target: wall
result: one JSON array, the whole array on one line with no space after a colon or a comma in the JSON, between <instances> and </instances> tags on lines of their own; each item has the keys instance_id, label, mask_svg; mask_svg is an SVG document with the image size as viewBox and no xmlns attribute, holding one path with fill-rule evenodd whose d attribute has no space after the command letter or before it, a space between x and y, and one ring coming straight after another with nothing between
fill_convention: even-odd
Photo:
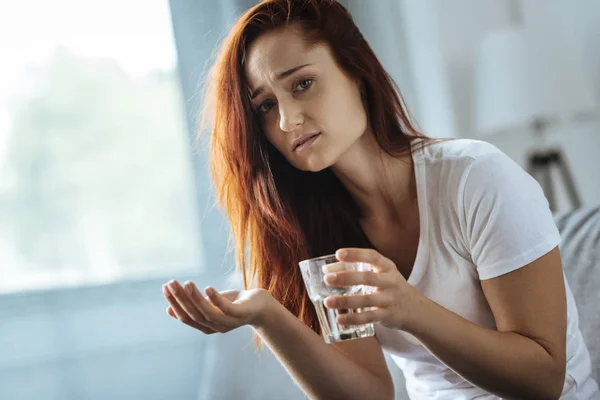
<instances>
[{"instance_id":1,"label":"wall","mask_svg":"<svg viewBox=\"0 0 600 400\"><path fill-rule=\"evenodd\" d=\"M527 132L516 132L500 137L480 137L474 132L473 123L473 81L475 57L479 38L490 30L509 26L509 2L505 0L488 0L484 2L476 0L435 0L444 68L446 69L451 90L451 107L454 114L459 136L482 139L493 143L522 165L525 165L527 153L535 143ZM568 53L576 52L583 60L596 94L600 97L600 25L597 20L600 13L600 3L593 0L525 0L521 3L525 23L532 27L561 35L571 44ZM562 147L575 178L576 184L585 205L600 204L600 185L597 178L597 172L600 168L600 124L596 121L566 123L551 132L550 140ZM569 209L562 187L558 186L559 210Z\"/></svg>"},{"instance_id":2,"label":"wall","mask_svg":"<svg viewBox=\"0 0 600 400\"><path fill-rule=\"evenodd\" d=\"M454 118L451 108L450 95L446 74L438 47L439 41L435 9L430 1L415 2L411 0L377 0L377 7L373 7L371 3L363 0L345 0L340 1L351 13L356 23L383 65L399 87L409 111L421 130L434 137L456 137Z\"/></svg>"},{"instance_id":3,"label":"wall","mask_svg":"<svg viewBox=\"0 0 600 400\"><path fill-rule=\"evenodd\" d=\"M406 45L405 32L398 22L401 18L401 11L399 3L393 0L378 0L378 7L373 7L370 3L359 0L348 0L345 5L352 15L357 25L382 64L397 84L411 110L416 116L419 112L416 101L412 75L409 65L406 61L408 57L408 49Z\"/></svg>"}]
</instances>

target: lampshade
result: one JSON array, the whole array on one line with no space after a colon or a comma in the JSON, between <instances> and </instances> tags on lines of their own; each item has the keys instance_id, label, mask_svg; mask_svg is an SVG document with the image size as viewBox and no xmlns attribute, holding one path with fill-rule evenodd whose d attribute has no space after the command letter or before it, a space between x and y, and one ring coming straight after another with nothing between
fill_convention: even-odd
<instances>
[{"instance_id":1,"label":"lampshade","mask_svg":"<svg viewBox=\"0 0 600 400\"><path fill-rule=\"evenodd\" d=\"M493 32L483 37L480 47L476 66L475 101L475 126L478 134L493 134L529 125L537 119L549 119L562 118L597 111L598 105L591 89L585 78L585 74L581 64L567 46L561 46L558 41L536 35L527 29L519 27Z\"/></svg>"}]
</instances>

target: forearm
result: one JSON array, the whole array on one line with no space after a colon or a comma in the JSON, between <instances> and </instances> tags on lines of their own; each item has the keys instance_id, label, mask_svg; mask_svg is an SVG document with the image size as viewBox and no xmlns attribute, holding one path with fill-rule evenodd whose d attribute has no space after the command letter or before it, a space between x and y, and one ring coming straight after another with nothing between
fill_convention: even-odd
<instances>
[{"instance_id":1,"label":"forearm","mask_svg":"<svg viewBox=\"0 0 600 400\"><path fill-rule=\"evenodd\" d=\"M323 339L293 315L279 303L276 303L260 325L253 328L275 355L295 381L311 399L394 399L393 390L376 376L331 346L325 343Z\"/></svg>"},{"instance_id":2,"label":"forearm","mask_svg":"<svg viewBox=\"0 0 600 400\"><path fill-rule=\"evenodd\" d=\"M414 320L408 321L404 330L416 337L433 354L449 367L474 385L504 398L527 399L558 398L562 390L565 369L561 365L562 357L550 354L542 345L531 339L514 332L500 332L478 326L439 305L423 296L418 296Z\"/></svg>"}]
</instances>

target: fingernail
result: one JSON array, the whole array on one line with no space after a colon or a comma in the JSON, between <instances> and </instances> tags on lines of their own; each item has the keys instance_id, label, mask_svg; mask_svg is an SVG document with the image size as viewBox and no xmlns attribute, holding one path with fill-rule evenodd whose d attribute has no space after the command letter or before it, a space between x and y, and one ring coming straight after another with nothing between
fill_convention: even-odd
<instances>
[{"instance_id":1,"label":"fingernail","mask_svg":"<svg viewBox=\"0 0 600 400\"><path fill-rule=\"evenodd\" d=\"M163 285L162 287L163 293L166 296L171 296L170 290L169 289L167 285Z\"/></svg>"},{"instance_id":2,"label":"fingernail","mask_svg":"<svg viewBox=\"0 0 600 400\"><path fill-rule=\"evenodd\" d=\"M346 250L338 250L337 254L338 258L343 258L347 256L348 255L348 251Z\"/></svg>"},{"instance_id":3,"label":"fingernail","mask_svg":"<svg viewBox=\"0 0 600 400\"><path fill-rule=\"evenodd\" d=\"M210 296L214 295L215 292L213 288L209 287L207 287L206 286L205 291L208 296Z\"/></svg>"}]
</instances>

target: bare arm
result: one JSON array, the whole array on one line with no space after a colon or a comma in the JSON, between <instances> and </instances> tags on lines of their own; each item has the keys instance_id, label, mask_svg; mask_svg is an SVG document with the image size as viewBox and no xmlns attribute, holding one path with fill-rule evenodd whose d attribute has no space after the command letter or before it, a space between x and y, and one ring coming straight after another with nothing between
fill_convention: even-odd
<instances>
[{"instance_id":1,"label":"bare arm","mask_svg":"<svg viewBox=\"0 0 600 400\"><path fill-rule=\"evenodd\" d=\"M481 327L446 309L418 292L405 281L393 262L372 249L338 249L337 257L344 261L361 261L374 265L374 271L345 271L324 276L327 284L344 286L364 284L376 287L374 294L361 296L334 296L324 299L329 308L346 308L375 307L367 312L337 316L338 323L349 325L375 322L411 333L434 355L446 365L471 383L501 397L511 399L556 399L560 397L564 383L566 364L566 296L559 250L556 248L534 262L507 274L481 282L483 292L494 315L497 330Z\"/></svg>"},{"instance_id":2,"label":"bare arm","mask_svg":"<svg viewBox=\"0 0 600 400\"><path fill-rule=\"evenodd\" d=\"M557 248L546 255L526 266L508 274L482 282L482 288L490 305L496 321L497 331L483 328L468 321L424 297L419 297L419 310L414 321L407 323L406 330L418 338L436 357L473 384L505 398L520 399L559 399L563 387L566 364L566 296L559 252Z\"/></svg>"},{"instance_id":3,"label":"bare arm","mask_svg":"<svg viewBox=\"0 0 600 400\"><path fill-rule=\"evenodd\" d=\"M394 399L394 386L381 348L375 337L327 345L323 339L294 316L278 302L274 302L274 306L267 316L262 326L253 328L265 342L296 382L309 397L316 399Z\"/></svg>"}]
</instances>

